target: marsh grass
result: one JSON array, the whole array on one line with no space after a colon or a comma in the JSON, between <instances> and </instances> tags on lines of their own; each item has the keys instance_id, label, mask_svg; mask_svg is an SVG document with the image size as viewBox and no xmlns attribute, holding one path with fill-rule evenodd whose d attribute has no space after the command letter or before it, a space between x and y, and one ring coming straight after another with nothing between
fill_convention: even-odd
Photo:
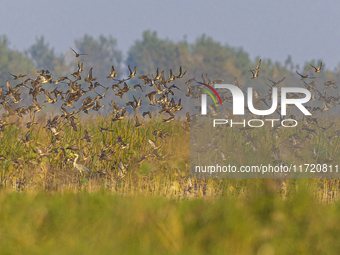
<instances>
[{"instance_id":1,"label":"marsh grass","mask_svg":"<svg viewBox=\"0 0 340 255\"><path fill-rule=\"evenodd\" d=\"M161 116L157 116L147 121L140 117L141 121L145 122L144 126L136 129L134 120L130 117L121 121L111 122L112 116L108 114L104 116L78 115L77 119L79 123L75 132L65 121L61 125L61 141L53 143L53 149L57 149L48 156L40 158L36 152L36 148L45 148L52 143L52 133L44 127L47 120L53 118L53 116L40 115L34 117L38 123L30 128L32 142L25 146L21 140L28 130L24 125L23 119L13 117L6 121L14 124L5 128L4 132L0 133L1 138L0 149L2 158L0 162L1 172L1 186L19 191L49 191L53 192L78 191L94 192L103 189L109 192L124 195L139 195L155 197L182 198L190 199L195 198L246 197L253 193L256 188L250 191L250 187L255 186L260 194L263 183L273 187L280 196L285 198L296 191L295 179L253 179L249 180L237 179L188 179L190 167L190 134L182 128L182 124L180 120L164 123ZM246 133L237 129L228 128L224 129L221 148L228 157L228 162L235 164L250 165L262 162L277 163L273 159L272 143L276 146L282 145L282 151L291 134L299 133L301 137L306 136L306 131L300 129L302 124L295 128L280 129L278 138L274 138L271 126L253 130L250 137L257 145L255 152L245 140ZM331 157L334 165L339 163L339 137L335 138L332 146L326 138L340 128L339 119L325 132L320 132L307 141L304 149L299 151L299 158L293 156L289 159L289 152L285 158L286 162L295 164L316 163ZM306 179L305 186L315 198L321 201L328 202L334 201L338 198L339 183L338 179ZM83 150L87 156L86 160L80 157L77 163L82 164L91 170L90 174L81 174L73 167L74 151L66 150L65 156L59 148L66 148L70 145L74 145ZM147 139L155 141L156 145L161 145L158 153L160 157L149 157L142 162L138 163L142 156L154 151ZM111 161L99 160L100 150L105 146L111 146L113 152ZM169 133L164 141L152 134L154 130L161 130ZM130 144L129 148L121 149L116 141L117 136L121 136L123 141ZM120 160L128 167L124 176L120 176L118 172ZM91 137L91 143L82 140L85 128ZM327 119L319 122L319 126L328 126L331 120ZM221 161L219 154L215 152L212 159L216 161ZM101 132L98 126L112 130L112 132ZM314 157L312 152L314 145L319 155ZM206 131L205 140L209 135L211 129ZM65 163L65 158L72 159Z\"/></svg>"},{"instance_id":2,"label":"marsh grass","mask_svg":"<svg viewBox=\"0 0 340 255\"><path fill-rule=\"evenodd\" d=\"M234 198L231 188L229 195L218 199L207 199L183 200L145 196L141 193L124 196L110 193L104 189L93 192L79 192L70 190L58 193L30 191L19 193L3 187L0 191L0 254L171 254L338 254L339 246L338 237L340 233L339 215L340 211L339 202L329 204L321 203L310 192L303 180L299 180L294 183L300 190L284 200L269 184L250 182L246 190L251 191L247 196ZM207 183L208 190L212 182ZM235 189L244 187L235 185Z\"/></svg>"}]
</instances>

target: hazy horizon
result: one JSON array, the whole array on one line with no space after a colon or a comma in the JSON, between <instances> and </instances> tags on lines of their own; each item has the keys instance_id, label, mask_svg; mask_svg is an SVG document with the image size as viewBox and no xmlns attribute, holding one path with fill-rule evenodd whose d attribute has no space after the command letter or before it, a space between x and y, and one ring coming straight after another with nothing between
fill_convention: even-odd
<instances>
[{"instance_id":1,"label":"hazy horizon","mask_svg":"<svg viewBox=\"0 0 340 255\"><path fill-rule=\"evenodd\" d=\"M167 38L176 42L182 40L186 37L189 43L194 42L196 38L204 34L211 37L223 45L227 44L233 47L242 47L253 59L258 56L264 59L268 58L283 63L290 54L294 63L301 66L307 61L322 59L325 68L332 70L339 65L340 59L336 53L335 48L340 40L340 31L332 28L340 19L336 12L340 6L340 2L334 1L326 4L315 0L311 1L304 0L297 3L291 0L283 2L255 1L229 2L218 0L208 2L200 0L194 2L177 0L158 3L151 1L142 1L132 0L116 3L106 0L97 2L87 1L70 1L47 2L40 0L34 0L29 2L13 1L5 1L5 7L0 16L2 27L0 34L6 35L10 42L10 48L23 51L36 42L36 37L45 36L45 41L55 48L55 53L64 53L74 46L74 40L88 34L96 38L101 34L105 36L112 35L117 41L119 50L123 52L125 58L128 50L135 41L142 38L142 32L146 30L157 31L158 37L162 39Z\"/></svg>"}]
</instances>

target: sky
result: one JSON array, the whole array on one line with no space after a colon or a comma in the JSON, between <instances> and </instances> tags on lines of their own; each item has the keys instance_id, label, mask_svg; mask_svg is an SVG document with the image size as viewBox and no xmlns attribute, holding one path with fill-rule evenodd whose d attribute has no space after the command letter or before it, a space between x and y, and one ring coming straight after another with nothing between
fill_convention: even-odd
<instances>
[{"instance_id":1,"label":"sky","mask_svg":"<svg viewBox=\"0 0 340 255\"><path fill-rule=\"evenodd\" d=\"M208 1L198 0L193 1L185 0L157 1L129 0L120 1L100 0L96 1L84 0L71 1L67 0L50 1L40 0L21 1L15 0L3 0L0 12L0 35L6 35L10 42L10 48L22 51L35 43L36 37L44 35L45 41L55 48L56 53L64 53L74 46L74 41L88 34L97 38L101 33L105 36L112 35L118 41L118 49L123 51L125 58L129 48L134 42L142 37L142 32L146 30L157 31L158 37L162 39L167 38L176 42L182 40L186 37L189 43L194 42L196 38L204 34L225 45L242 48L249 53L251 60L258 56L263 59L269 58L283 63L290 54L294 63L302 66L306 61L317 60L322 60L326 69L334 70L340 63L340 56L337 49L340 43L340 31L337 27L340 22L340 1L292 0L243 0L237 1L215 0Z\"/></svg>"}]
</instances>

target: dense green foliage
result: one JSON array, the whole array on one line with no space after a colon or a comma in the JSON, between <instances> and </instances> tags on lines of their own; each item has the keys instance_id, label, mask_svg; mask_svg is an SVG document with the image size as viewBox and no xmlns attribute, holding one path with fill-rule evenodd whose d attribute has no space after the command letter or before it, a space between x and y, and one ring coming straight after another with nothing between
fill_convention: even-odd
<instances>
[{"instance_id":1,"label":"dense green foliage","mask_svg":"<svg viewBox=\"0 0 340 255\"><path fill-rule=\"evenodd\" d=\"M61 66L65 65L65 58L63 54L61 54L58 56L55 54L54 49L49 46L49 45L50 44L45 42L44 36L39 37L41 38L36 37L36 42L33 46L32 44L27 51L28 55L33 62L35 66L38 70L42 69L46 69L50 71L51 72L58 72L56 73L57 75ZM64 73L60 73L61 76Z\"/></svg>"},{"instance_id":2,"label":"dense green foliage","mask_svg":"<svg viewBox=\"0 0 340 255\"><path fill-rule=\"evenodd\" d=\"M9 41L6 36L0 36L0 82L1 86L6 86L6 80L9 80L10 78L9 72L18 75L19 73L24 74L31 75L34 71L34 67L33 63L29 58L29 57L20 52L15 50L11 50L9 47L10 45Z\"/></svg>"},{"instance_id":3,"label":"dense green foliage","mask_svg":"<svg viewBox=\"0 0 340 255\"><path fill-rule=\"evenodd\" d=\"M117 40L111 36L107 37L101 35L96 39L89 35L85 34L82 38L75 40L76 52L81 53L88 54L82 57L82 59L86 64L86 71L93 67L93 73L94 77L103 77L99 82L105 84L104 76L106 78L109 74L110 69L112 65L115 66L115 69L118 74L122 74L121 67L122 58L122 54L117 48ZM75 67L79 60L78 58L76 61L73 61ZM74 60L74 55L72 52L72 56Z\"/></svg>"},{"instance_id":4,"label":"dense green foliage","mask_svg":"<svg viewBox=\"0 0 340 255\"><path fill-rule=\"evenodd\" d=\"M299 191L289 198L285 200L270 189L269 182L258 182L260 189L254 190L250 198L242 199L223 198L216 200L205 199L185 201L143 197L125 197L111 194L104 191L96 193L76 193L52 194L29 192L21 194L0 190L0 254L6 254L187 254L333 254L337 254L340 248L337 238L340 233L339 221L340 207L338 202L331 204L320 204L306 191L303 181L298 182Z\"/></svg>"}]
</instances>

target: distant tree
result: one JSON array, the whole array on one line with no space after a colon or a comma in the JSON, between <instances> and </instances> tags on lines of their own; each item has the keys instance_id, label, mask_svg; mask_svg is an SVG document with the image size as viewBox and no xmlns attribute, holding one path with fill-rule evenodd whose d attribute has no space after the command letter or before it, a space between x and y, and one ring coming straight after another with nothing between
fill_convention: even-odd
<instances>
[{"instance_id":1,"label":"distant tree","mask_svg":"<svg viewBox=\"0 0 340 255\"><path fill-rule=\"evenodd\" d=\"M194 77L200 76L200 73L208 73L212 79L214 76L218 79L228 79L229 81L233 81L235 76L239 78L246 73L245 70L249 69L250 64L249 55L240 48L236 48L225 45L215 41L210 37L203 34L202 36L198 37L194 43L190 48L190 51L194 60L192 64L194 68Z\"/></svg>"},{"instance_id":2,"label":"distant tree","mask_svg":"<svg viewBox=\"0 0 340 255\"><path fill-rule=\"evenodd\" d=\"M167 39L158 39L156 31L152 32L148 30L143 32L142 40L136 40L134 45L129 50L127 59L126 63L131 67L138 66L139 73L142 74L154 73L158 67L161 71L177 68L181 65L185 65L186 60L189 53L188 45L184 42L177 44Z\"/></svg>"},{"instance_id":3,"label":"distant tree","mask_svg":"<svg viewBox=\"0 0 340 255\"><path fill-rule=\"evenodd\" d=\"M128 53L127 64L131 66L137 66L141 74L149 74L154 73L158 67L160 71L164 70L168 73L170 68L176 73L180 65L187 72L186 77L201 77L201 73L208 74L212 79L214 75L218 79L223 78L229 75L230 77L234 75L241 76L242 70L250 63L248 54L240 48L234 48L222 45L211 38L204 35L196 39L195 44L188 44L184 36L184 40L176 43L168 39L159 39L156 31L152 32L148 30L143 32L142 36L142 40L136 40L134 45L130 49Z\"/></svg>"},{"instance_id":4,"label":"distant tree","mask_svg":"<svg viewBox=\"0 0 340 255\"><path fill-rule=\"evenodd\" d=\"M55 72L57 68L58 72L60 73L55 73L55 75L63 75L63 74L66 70L65 62L65 58L63 54L61 54L57 56L54 51L54 48L49 46L49 45L50 44L45 42L44 36L39 37L41 38L36 37L36 43L30 46L27 51L28 56L29 56L38 70L42 69L46 69L50 71L51 72ZM64 65L64 68L60 67Z\"/></svg>"},{"instance_id":5,"label":"distant tree","mask_svg":"<svg viewBox=\"0 0 340 255\"><path fill-rule=\"evenodd\" d=\"M124 75L121 70L122 52L117 49L117 40L111 36L107 37L100 35L98 39L96 39L89 35L85 34L82 38L75 40L75 46L74 50L79 53L88 54L80 57L80 61L84 63L84 74L89 71L90 68L93 68L93 75L99 79L99 82L104 84L109 83L111 84L111 80L106 79L110 72L112 66L114 66L116 71L119 76L118 77ZM79 59L76 59L73 52L74 60L71 64L73 69L75 68L79 60Z\"/></svg>"},{"instance_id":6,"label":"distant tree","mask_svg":"<svg viewBox=\"0 0 340 255\"><path fill-rule=\"evenodd\" d=\"M12 50L9 47L9 42L6 36L2 35L0 38L0 86L4 86L7 90L6 84L6 80L13 81L13 77L8 74L11 73L17 75L21 74L25 75L26 73L27 77L34 75L34 66L32 61L26 56L22 53L18 51Z\"/></svg>"},{"instance_id":7,"label":"distant tree","mask_svg":"<svg viewBox=\"0 0 340 255\"><path fill-rule=\"evenodd\" d=\"M287 58L284 63L284 67L288 69L289 67L289 70L293 71L294 67L294 64L292 60L292 56L290 55L288 55Z\"/></svg>"},{"instance_id":8,"label":"distant tree","mask_svg":"<svg viewBox=\"0 0 340 255\"><path fill-rule=\"evenodd\" d=\"M258 88L263 89L267 88L268 79L277 81L292 74L292 70L294 65L289 55L284 65L269 59L265 59L259 56L252 61L249 57L249 54L240 47L232 47L226 44L224 45L210 37L204 34L197 38L194 43L189 44L185 39L176 43L168 39L162 39L158 38L157 33L148 30L143 32L141 40L136 40L129 50L126 63L131 67L138 66L138 75L145 74L154 74L158 67L160 71L165 70L167 75L170 67L174 73L178 72L179 65L182 69L187 71L185 79L195 77L198 81L202 79L202 75L207 82L206 73L210 79L225 79L225 82L233 83L236 76L241 85L250 84ZM260 59L262 59L261 70L257 79L251 79L251 74L250 69L255 69Z\"/></svg>"}]
</instances>

